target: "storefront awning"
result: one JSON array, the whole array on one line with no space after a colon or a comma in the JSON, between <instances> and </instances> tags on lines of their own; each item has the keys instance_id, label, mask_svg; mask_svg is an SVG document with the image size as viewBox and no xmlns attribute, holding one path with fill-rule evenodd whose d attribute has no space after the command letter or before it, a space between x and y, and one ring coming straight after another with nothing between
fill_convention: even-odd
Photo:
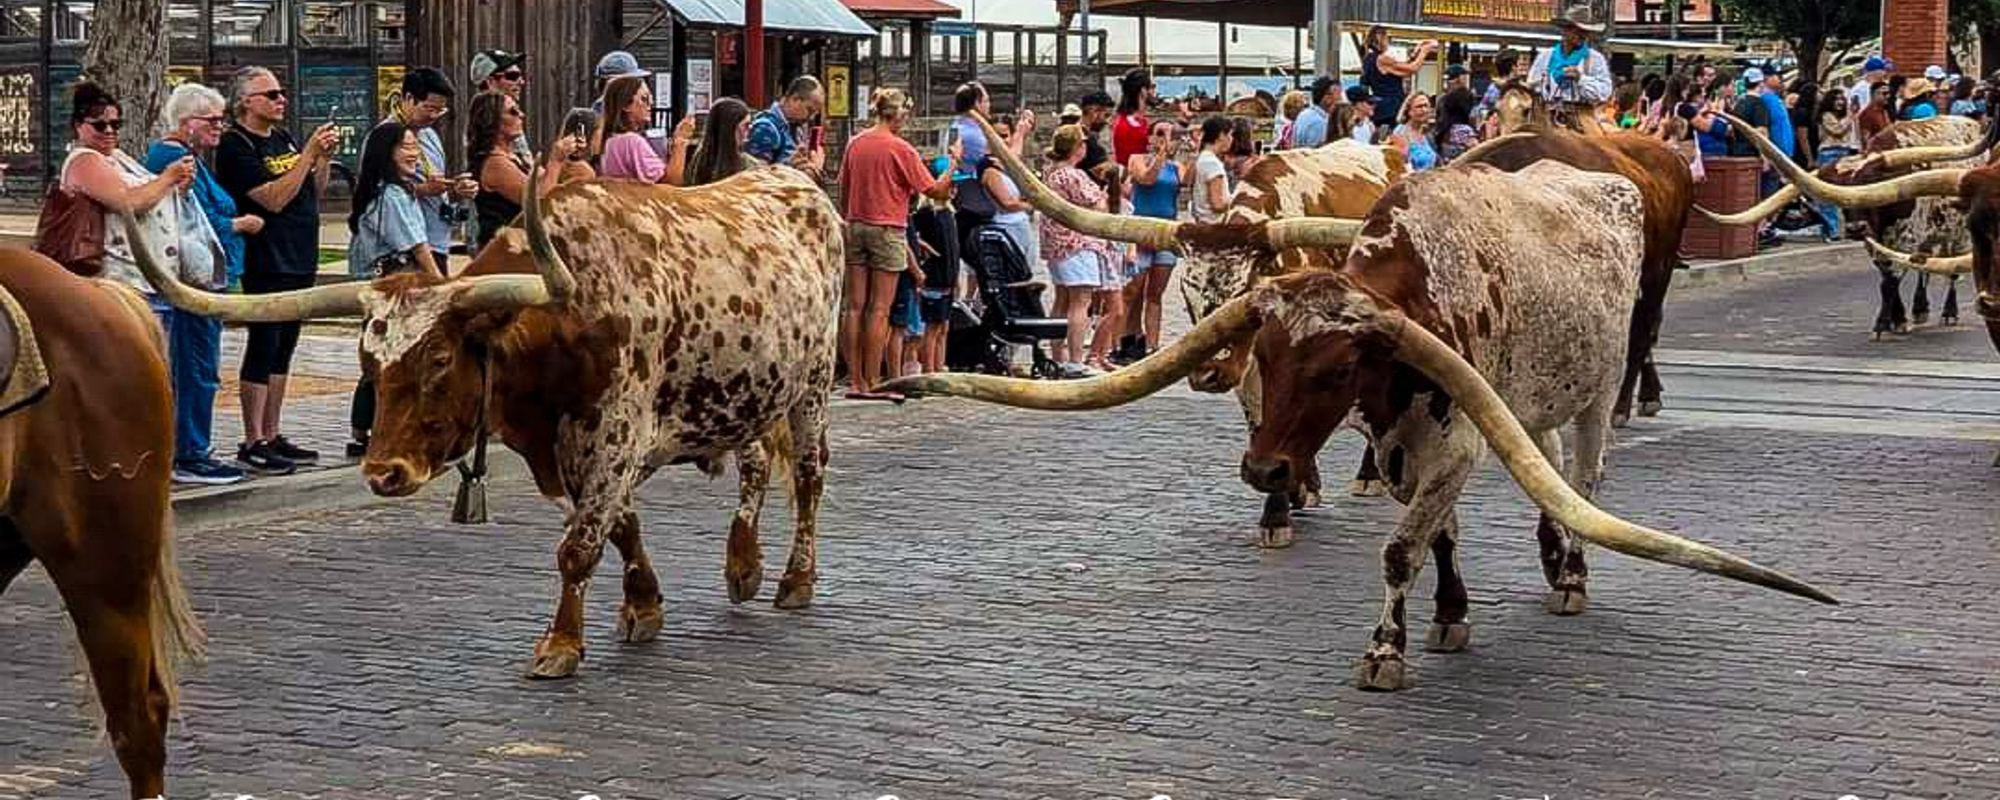
<instances>
[{"instance_id":1,"label":"storefront awning","mask_svg":"<svg viewBox=\"0 0 2000 800\"><path fill-rule=\"evenodd\" d=\"M1546 33L1513 29L1415 23L1384 25L1391 37L1399 39L1436 39L1446 42L1505 44L1540 48L1551 46L1559 41L1559 35L1552 30ZM1729 56L1741 50L1739 45L1711 42L1629 38L1613 36L1603 43L1604 49L1615 52L1629 52L1637 55L1712 56ZM1358 36L1363 35L1372 25L1368 23L1343 23L1342 31Z\"/></svg>"},{"instance_id":2,"label":"storefront awning","mask_svg":"<svg viewBox=\"0 0 2000 800\"><path fill-rule=\"evenodd\" d=\"M960 18L961 12L958 8L938 0L842 0L844 6L855 13L880 17L919 18Z\"/></svg>"},{"instance_id":3,"label":"storefront awning","mask_svg":"<svg viewBox=\"0 0 2000 800\"><path fill-rule=\"evenodd\" d=\"M1242 0L1091 0L1091 13L1111 16L1208 22L1224 22L1241 25L1306 28L1312 21L1312 0L1255 0L1249 3ZM1057 0L1058 13L1073 14L1081 10L1079 0Z\"/></svg>"},{"instance_id":4,"label":"storefront awning","mask_svg":"<svg viewBox=\"0 0 2000 800\"><path fill-rule=\"evenodd\" d=\"M764 25L767 30L836 36L874 37L877 31L858 17L838 0L764 0ZM743 0L656 0L668 8L684 23L689 25L740 28L744 25L745 14Z\"/></svg>"}]
</instances>

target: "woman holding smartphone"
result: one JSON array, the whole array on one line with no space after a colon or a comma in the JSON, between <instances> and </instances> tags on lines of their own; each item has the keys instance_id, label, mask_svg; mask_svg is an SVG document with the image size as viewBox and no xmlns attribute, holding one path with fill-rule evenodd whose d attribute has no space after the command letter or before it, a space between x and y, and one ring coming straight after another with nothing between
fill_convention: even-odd
<instances>
[{"instance_id":1,"label":"woman holding smartphone","mask_svg":"<svg viewBox=\"0 0 2000 800\"><path fill-rule=\"evenodd\" d=\"M524 130L524 118L519 107L512 97L498 93L485 93L476 97L471 106L467 143L470 161L479 182L479 189L473 200L478 228L474 251L481 249L521 213L531 165L514 154L513 143ZM557 184L568 164L570 155L583 149L584 141L572 133L558 139L552 148L539 179L539 196L546 196Z\"/></svg>"}]
</instances>

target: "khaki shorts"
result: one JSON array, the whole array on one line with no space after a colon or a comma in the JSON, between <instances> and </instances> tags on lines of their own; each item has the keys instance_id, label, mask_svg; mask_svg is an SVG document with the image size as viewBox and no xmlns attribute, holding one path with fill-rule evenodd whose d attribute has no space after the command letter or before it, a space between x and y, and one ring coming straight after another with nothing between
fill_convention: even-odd
<instances>
[{"instance_id":1,"label":"khaki shorts","mask_svg":"<svg viewBox=\"0 0 2000 800\"><path fill-rule=\"evenodd\" d=\"M904 229L857 222L851 222L848 226L846 244L846 259L849 264L858 264L874 270L889 272L901 272L908 268L910 261L909 247Z\"/></svg>"}]
</instances>

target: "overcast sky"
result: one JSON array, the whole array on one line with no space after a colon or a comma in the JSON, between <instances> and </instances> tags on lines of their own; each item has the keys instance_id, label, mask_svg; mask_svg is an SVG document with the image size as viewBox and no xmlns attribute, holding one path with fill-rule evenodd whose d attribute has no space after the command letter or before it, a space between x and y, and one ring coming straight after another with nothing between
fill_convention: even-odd
<instances>
[{"instance_id":1,"label":"overcast sky","mask_svg":"<svg viewBox=\"0 0 2000 800\"><path fill-rule=\"evenodd\" d=\"M1148 22L1148 49L1153 55L1164 58L1175 55L1195 56L1211 62L1218 51L1218 34L1214 24L1153 20ZM978 22L1047 25L1058 23L1054 0L943 0L966 12L960 19L971 20L975 4ZM1293 55L1293 35L1290 29L1231 26L1239 28L1230 47L1231 64L1247 64L1253 56L1269 58L1288 65ZM1137 54L1137 19L1094 15L1091 20L1092 28L1106 29L1113 54ZM1003 54L1012 43L1002 41L996 46ZM1307 50L1304 57L1310 64L1311 52ZM1052 49L1054 44L1048 43L1043 48Z\"/></svg>"}]
</instances>

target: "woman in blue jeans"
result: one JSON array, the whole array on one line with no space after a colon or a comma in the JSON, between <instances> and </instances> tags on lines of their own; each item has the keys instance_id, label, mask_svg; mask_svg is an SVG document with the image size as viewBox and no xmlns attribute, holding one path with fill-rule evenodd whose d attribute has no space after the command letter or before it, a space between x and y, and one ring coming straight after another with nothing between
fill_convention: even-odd
<instances>
[{"instance_id":1,"label":"woman in blue jeans","mask_svg":"<svg viewBox=\"0 0 2000 800\"><path fill-rule=\"evenodd\" d=\"M173 478L182 483L227 484L243 480L243 471L213 458L211 445L214 397L219 386L219 362L222 322L174 308L165 318L175 411L176 441ZM146 167L158 172L190 155L205 155L218 145L226 124L224 99L218 92L200 84L186 83L177 86L167 101L163 116L170 132L148 148ZM196 171L189 189L222 245L228 283L234 284L242 275L244 251L242 234L260 230L264 221L255 215L240 214L232 198L217 182L202 158L194 159Z\"/></svg>"},{"instance_id":2,"label":"woman in blue jeans","mask_svg":"<svg viewBox=\"0 0 2000 800\"><path fill-rule=\"evenodd\" d=\"M1860 144L1856 122L1849 117L1847 99L1844 92L1834 90L1826 93L1819 104L1820 148L1816 155L1818 165L1824 166L1859 152ZM1824 239L1829 242L1836 241L1842 232L1839 206L1828 203L1819 203L1817 210L1822 220Z\"/></svg>"}]
</instances>

